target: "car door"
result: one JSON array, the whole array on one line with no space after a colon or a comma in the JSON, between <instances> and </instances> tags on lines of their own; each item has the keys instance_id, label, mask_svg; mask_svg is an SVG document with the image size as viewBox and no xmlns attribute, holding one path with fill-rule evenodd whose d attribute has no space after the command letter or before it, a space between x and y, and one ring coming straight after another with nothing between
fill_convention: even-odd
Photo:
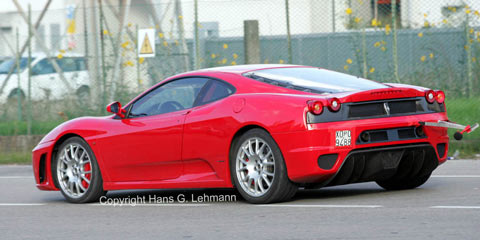
<instances>
[{"instance_id":1,"label":"car door","mask_svg":"<svg viewBox=\"0 0 480 240\"><path fill-rule=\"evenodd\" d=\"M212 180L225 179L225 175L228 165L228 151L230 143L229 134L235 127L235 121L232 117L232 105L227 97L235 92L235 88L229 84L221 80L211 79L199 95L196 103L196 107L186 116L184 131L183 149L182 153L185 166L185 172L198 180Z\"/></svg>"},{"instance_id":2,"label":"car door","mask_svg":"<svg viewBox=\"0 0 480 240\"><path fill-rule=\"evenodd\" d=\"M198 94L208 80L200 78L184 78L166 83L147 93L127 107L128 111L126 119L112 119L108 125L110 136L101 139L102 156L108 170L109 178L114 182L137 181L151 181L173 179L183 175L183 165L181 156L183 127L185 117L192 107Z\"/></svg>"}]
</instances>

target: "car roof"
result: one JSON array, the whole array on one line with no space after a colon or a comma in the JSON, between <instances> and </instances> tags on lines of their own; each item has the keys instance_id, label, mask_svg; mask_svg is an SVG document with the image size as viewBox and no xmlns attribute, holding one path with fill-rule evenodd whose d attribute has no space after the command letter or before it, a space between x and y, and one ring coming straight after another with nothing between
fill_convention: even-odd
<instances>
[{"instance_id":1,"label":"car roof","mask_svg":"<svg viewBox=\"0 0 480 240\"><path fill-rule=\"evenodd\" d=\"M195 73L204 72L220 72L229 73L242 74L248 72L256 71L260 70L278 68L287 68L298 67L313 68L310 66L295 65L285 64L245 64L247 65L242 65L226 66L210 68L197 70L189 73L197 72Z\"/></svg>"}]
</instances>

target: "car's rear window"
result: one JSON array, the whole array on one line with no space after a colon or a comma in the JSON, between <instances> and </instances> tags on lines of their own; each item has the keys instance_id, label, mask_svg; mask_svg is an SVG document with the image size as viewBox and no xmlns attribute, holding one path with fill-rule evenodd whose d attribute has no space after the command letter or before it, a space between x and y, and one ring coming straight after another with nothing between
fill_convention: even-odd
<instances>
[{"instance_id":1,"label":"car's rear window","mask_svg":"<svg viewBox=\"0 0 480 240\"><path fill-rule=\"evenodd\" d=\"M259 70L245 73L244 76L274 85L307 92L324 93L332 93L362 90L369 90L383 88L388 88L388 86L380 83L350 75L328 70L316 68L294 67L289 67L287 68L278 68Z\"/></svg>"}]
</instances>

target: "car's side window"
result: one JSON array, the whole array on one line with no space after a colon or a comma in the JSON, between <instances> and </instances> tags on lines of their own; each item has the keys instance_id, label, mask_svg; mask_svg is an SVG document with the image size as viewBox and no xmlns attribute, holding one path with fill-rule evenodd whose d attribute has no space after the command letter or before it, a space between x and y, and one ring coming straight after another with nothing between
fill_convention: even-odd
<instances>
[{"instance_id":1,"label":"car's side window","mask_svg":"<svg viewBox=\"0 0 480 240\"><path fill-rule=\"evenodd\" d=\"M234 93L234 88L226 83L223 82L218 80L211 80L206 88L203 92L199 97L197 101L196 105L201 105L215 101L226 97Z\"/></svg>"},{"instance_id":2,"label":"car's side window","mask_svg":"<svg viewBox=\"0 0 480 240\"><path fill-rule=\"evenodd\" d=\"M210 79L194 77L196 78L187 78L171 81L159 87L148 93L134 103L130 111L129 117L134 117L149 116L173 112L193 107L195 101L200 91L209 80Z\"/></svg>"},{"instance_id":3,"label":"car's side window","mask_svg":"<svg viewBox=\"0 0 480 240\"><path fill-rule=\"evenodd\" d=\"M76 64L75 58L69 57L64 57L63 59L57 60L63 72L69 72L78 71L77 62Z\"/></svg>"},{"instance_id":4,"label":"car's side window","mask_svg":"<svg viewBox=\"0 0 480 240\"><path fill-rule=\"evenodd\" d=\"M37 75L50 74L55 73L55 71L53 67L48 60L47 58L43 59L37 63L32 67L32 73L33 75Z\"/></svg>"}]
</instances>

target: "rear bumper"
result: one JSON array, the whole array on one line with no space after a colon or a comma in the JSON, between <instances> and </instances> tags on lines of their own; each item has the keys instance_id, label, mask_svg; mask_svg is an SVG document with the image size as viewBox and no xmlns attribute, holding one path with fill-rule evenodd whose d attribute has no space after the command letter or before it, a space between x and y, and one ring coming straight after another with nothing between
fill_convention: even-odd
<instances>
[{"instance_id":1,"label":"rear bumper","mask_svg":"<svg viewBox=\"0 0 480 240\"><path fill-rule=\"evenodd\" d=\"M429 121L448 120L446 113L429 114L374 119L312 124L308 124L308 130L300 132L281 133L273 134L274 139L279 145L285 160L289 178L294 182L299 183L320 183L332 179L340 169L349 154L359 150L406 145L424 144L431 146L435 153L438 164L445 162L447 157L449 137L445 128L433 127L424 127L425 137L405 140L399 140L362 144L357 141L361 132L372 130L387 129L391 129L420 126L419 122L424 121ZM336 147L336 131L350 130L351 134L351 146ZM331 164L319 164L319 162L325 161L329 161L330 158ZM319 156L328 156L319 160ZM330 169L324 167L330 165Z\"/></svg>"}]
</instances>

